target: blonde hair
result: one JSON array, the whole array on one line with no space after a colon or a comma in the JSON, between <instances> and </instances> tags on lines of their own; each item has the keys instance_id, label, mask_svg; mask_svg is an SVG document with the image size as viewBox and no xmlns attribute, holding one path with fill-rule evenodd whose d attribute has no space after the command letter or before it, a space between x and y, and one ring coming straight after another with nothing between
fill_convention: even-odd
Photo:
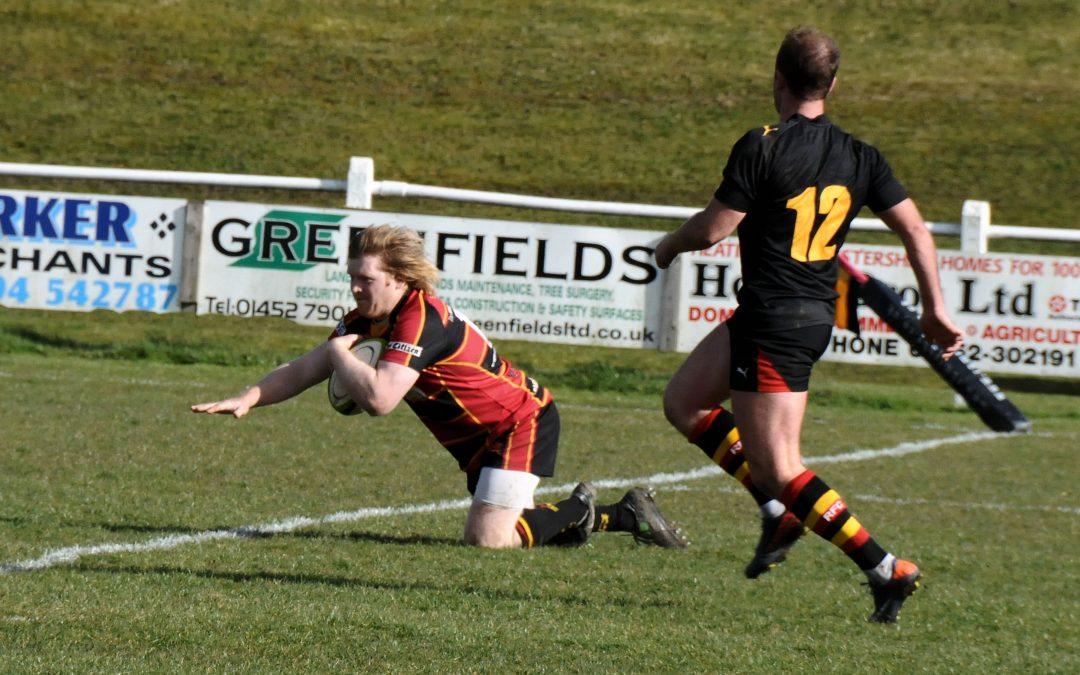
<instances>
[{"instance_id":1,"label":"blonde hair","mask_svg":"<svg viewBox=\"0 0 1080 675\"><path fill-rule=\"evenodd\" d=\"M353 260L365 255L377 255L387 273L399 280L411 287L433 296L438 279L438 270L425 256L422 237L414 231L405 227L396 227L389 225L379 225L365 229L350 240L347 259Z\"/></svg>"}]
</instances>

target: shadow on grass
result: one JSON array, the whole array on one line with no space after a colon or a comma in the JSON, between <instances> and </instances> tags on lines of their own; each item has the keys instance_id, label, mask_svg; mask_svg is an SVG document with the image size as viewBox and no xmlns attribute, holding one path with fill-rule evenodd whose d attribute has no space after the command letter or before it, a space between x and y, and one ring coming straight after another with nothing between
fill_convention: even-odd
<instances>
[{"instance_id":1,"label":"shadow on grass","mask_svg":"<svg viewBox=\"0 0 1080 675\"><path fill-rule=\"evenodd\" d=\"M1057 378L1046 378L1028 377L1013 375L1002 375L998 374L992 378L999 387L1007 392L1015 392L1053 394L1072 396L1080 396L1080 381Z\"/></svg>"},{"instance_id":2,"label":"shadow on grass","mask_svg":"<svg viewBox=\"0 0 1080 675\"><path fill-rule=\"evenodd\" d=\"M22 325L0 326L0 352L23 352L47 354L53 351L88 358L139 361L150 361L184 365L200 363L227 366L268 365L282 363L292 357L291 353L269 351L262 353L247 352L240 347L221 344L209 339L202 342L188 342L157 332L142 336L128 337L124 340L94 342L87 340L80 340Z\"/></svg>"},{"instance_id":3,"label":"shadow on grass","mask_svg":"<svg viewBox=\"0 0 1080 675\"><path fill-rule=\"evenodd\" d=\"M66 526L98 528L110 532L128 532L154 534L196 534L209 531L231 530L236 528L232 525L197 527L182 525L159 525L116 523L67 523Z\"/></svg>"},{"instance_id":4,"label":"shadow on grass","mask_svg":"<svg viewBox=\"0 0 1080 675\"><path fill-rule=\"evenodd\" d=\"M363 531L343 532L322 532L314 530L304 530L288 532L265 532L232 526L195 527L180 525L157 525L114 523L102 523L90 525L111 532L127 532L161 534L197 534L210 531L235 531L246 538L272 538L289 537L311 539L332 539L359 542L370 542L384 544L411 545L440 545L461 546L465 545L460 539L422 535L414 535L402 536ZM84 523L77 527L88 527Z\"/></svg>"},{"instance_id":5,"label":"shadow on grass","mask_svg":"<svg viewBox=\"0 0 1080 675\"><path fill-rule=\"evenodd\" d=\"M175 575L238 583L259 583L264 582L371 589L384 591L438 593L484 597L493 601L529 602L547 601L578 607L605 606L647 608L672 607L677 604L669 600L651 600L643 601L637 597L622 597L597 599L575 594L557 594L539 586L535 594L465 585L441 584L419 581L410 582L363 579L353 577L310 574L283 573L266 571L248 572L196 569L160 565L145 567L77 564L72 566L74 571L123 575Z\"/></svg>"},{"instance_id":6,"label":"shadow on grass","mask_svg":"<svg viewBox=\"0 0 1080 675\"><path fill-rule=\"evenodd\" d=\"M298 531L280 535L274 534L269 536L290 536L299 538L322 539L334 539L361 542L369 542L385 544L412 545L416 544L427 545L438 545L461 546L465 545L461 539L445 537L436 537L425 535L414 535L402 536L379 533L359 531L339 533L330 533L314 531Z\"/></svg>"}]
</instances>

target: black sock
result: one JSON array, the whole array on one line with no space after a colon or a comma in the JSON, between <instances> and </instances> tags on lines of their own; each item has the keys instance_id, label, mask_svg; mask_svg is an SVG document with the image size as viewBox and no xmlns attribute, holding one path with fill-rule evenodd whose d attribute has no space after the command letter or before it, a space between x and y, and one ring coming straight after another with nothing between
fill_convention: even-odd
<instances>
[{"instance_id":1,"label":"black sock","mask_svg":"<svg viewBox=\"0 0 1080 675\"><path fill-rule=\"evenodd\" d=\"M634 530L635 521L633 513L620 502L612 504L596 506L596 518L593 531L618 532L630 532Z\"/></svg>"},{"instance_id":2,"label":"black sock","mask_svg":"<svg viewBox=\"0 0 1080 675\"><path fill-rule=\"evenodd\" d=\"M524 510L518 520L516 527L525 548L530 548L558 542L554 541L560 533L577 528L587 515L587 507L581 500L572 497L555 504L537 504L536 508Z\"/></svg>"}]
</instances>

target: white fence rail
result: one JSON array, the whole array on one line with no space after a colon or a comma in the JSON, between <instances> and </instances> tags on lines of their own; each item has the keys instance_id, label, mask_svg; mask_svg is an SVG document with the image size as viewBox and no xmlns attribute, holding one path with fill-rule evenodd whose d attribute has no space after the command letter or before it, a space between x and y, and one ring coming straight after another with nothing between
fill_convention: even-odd
<instances>
[{"instance_id":1,"label":"white fence rail","mask_svg":"<svg viewBox=\"0 0 1080 675\"><path fill-rule=\"evenodd\" d=\"M92 179L160 183L345 192L347 208L371 209L373 197L426 198L534 209L613 215L678 219L685 219L697 211L695 207L569 199L414 184L399 181L375 180L373 159L368 157L352 157L346 180L303 177L289 177L257 175L12 163L0 162L0 175L78 179ZM1004 238L1080 242L1080 229L1009 226L990 223L990 203L967 199L963 204L961 223L927 222L928 229L935 234L960 237L960 250L971 253L987 253L990 238ZM854 218L851 229L865 231L886 231L887 227L877 218Z\"/></svg>"},{"instance_id":2,"label":"white fence rail","mask_svg":"<svg viewBox=\"0 0 1080 675\"><path fill-rule=\"evenodd\" d=\"M0 162L0 175L73 179L87 179L176 184L191 184L234 187L337 191L346 191L348 181L330 179L269 176L260 175L136 169L37 164L11 163Z\"/></svg>"}]
</instances>

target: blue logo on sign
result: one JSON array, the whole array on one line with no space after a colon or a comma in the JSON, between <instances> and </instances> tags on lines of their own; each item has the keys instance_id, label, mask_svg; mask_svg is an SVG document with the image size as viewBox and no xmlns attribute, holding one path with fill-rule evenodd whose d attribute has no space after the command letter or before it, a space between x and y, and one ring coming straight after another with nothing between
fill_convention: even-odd
<instances>
[{"instance_id":1,"label":"blue logo on sign","mask_svg":"<svg viewBox=\"0 0 1080 675\"><path fill-rule=\"evenodd\" d=\"M26 196L24 201L14 196L0 194L0 235L5 238L38 242L48 240L72 244L131 247L135 246L131 232L136 220L136 214L130 206L122 202L73 198Z\"/></svg>"}]
</instances>

